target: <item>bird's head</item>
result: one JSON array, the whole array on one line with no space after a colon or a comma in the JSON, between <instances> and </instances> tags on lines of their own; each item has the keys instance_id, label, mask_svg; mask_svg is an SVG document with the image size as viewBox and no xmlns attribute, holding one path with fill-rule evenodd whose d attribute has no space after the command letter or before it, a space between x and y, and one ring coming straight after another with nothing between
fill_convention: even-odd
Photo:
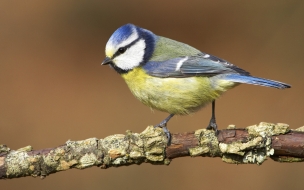
<instances>
[{"instance_id":1,"label":"bird's head","mask_svg":"<svg viewBox=\"0 0 304 190\"><path fill-rule=\"evenodd\" d=\"M156 35L151 32L147 30L136 26L132 24L127 24L122 26L115 31L107 42L105 51L106 55L105 59L102 63L102 65L110 64L117 72L121 73L125 73L147 62L151 57L153 53L155 47Z\"/></svg>"}]
</instances>

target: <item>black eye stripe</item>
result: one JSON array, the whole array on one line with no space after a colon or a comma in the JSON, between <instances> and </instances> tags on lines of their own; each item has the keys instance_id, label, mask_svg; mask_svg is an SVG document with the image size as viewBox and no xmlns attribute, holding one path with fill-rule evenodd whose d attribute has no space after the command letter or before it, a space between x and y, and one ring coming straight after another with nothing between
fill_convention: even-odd
<instances>
[{"instance_id":1,"label":"black eye stripe","mask_svg":"<svg viewBox=\"0 0 304 190\"><path fill-rule=\"evenodd\" d=\"M123 47L120 47L115 53L112 58L113 59L118 56L122 54L130 47L140 40L140 38L138 38L131 43ZM123 50L125 51L120 51L120 49Z\"/></svg>"}]
</instances>

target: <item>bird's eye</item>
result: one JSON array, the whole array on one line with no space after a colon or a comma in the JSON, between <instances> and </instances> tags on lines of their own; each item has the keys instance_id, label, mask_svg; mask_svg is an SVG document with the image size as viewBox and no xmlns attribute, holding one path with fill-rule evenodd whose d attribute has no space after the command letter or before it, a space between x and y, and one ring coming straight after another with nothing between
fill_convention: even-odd
<instances>
[{"instance_id":1,"label":"bird's eye","mask_svg":"<svg viewBox=\"0 0 304 190\"><path fill-rule=\"evenodd\" d=\"M125 52L126 50L126 48L124 47L122 47L118 49L118 52L121 54Z\"/></svg>"}]
</instances>

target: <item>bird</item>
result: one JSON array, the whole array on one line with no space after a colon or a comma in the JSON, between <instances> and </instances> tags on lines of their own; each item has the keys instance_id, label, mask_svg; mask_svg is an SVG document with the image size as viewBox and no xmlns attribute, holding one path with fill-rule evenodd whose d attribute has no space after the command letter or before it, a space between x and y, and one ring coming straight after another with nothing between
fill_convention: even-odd
<instances>
[{"instance_id":1,"label":"bird","mask_svg":"<svg viewBox=\"0 0 304 190\"><path fill-rule=\"evenodd\" d=\"M154 109L169 113L170 115L154 127L160 127L164 130L169 140L171 137L167 125L168 121L175 115L187 115L197 111L212 102L212 113L207 129L214 130L217 134L218 130L215 115L215 102L224 92L237 86L242 83L256 85L280 89L291 88L289 84L267 79L251 76L250 73L222 59L207 53L202 52L192 46L165 37L159 36L148 30L132 24L125 24L117 29L110 37L106 44L105 51L106 56L101 65L110 65L125 81L133 95L144 104Z\"/></svg>"}]
</instances>

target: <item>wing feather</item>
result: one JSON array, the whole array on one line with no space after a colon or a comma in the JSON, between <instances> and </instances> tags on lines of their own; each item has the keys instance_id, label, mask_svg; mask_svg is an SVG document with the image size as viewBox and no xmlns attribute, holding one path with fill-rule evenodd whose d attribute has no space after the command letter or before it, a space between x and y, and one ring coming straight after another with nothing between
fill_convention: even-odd
<instances>
[{"instance_id":1,"label":"wing feather","mask_svg":"<svg viewBox=\"0 0 304 190\"><path fill-rule=\"evenodd\" d=\"M151 61L146 63L143 68L149 75L157 77L166 78L170 77L173 78L177 78L182 77L180 78L195 76L204 76L209 77L221 74L227 74L232 73L244 75L249 76L250 74L246 71L226 61L211 55L202 53L195 56L185 56L171 59L163 61Z\"/></svg>"}]
</instances>

